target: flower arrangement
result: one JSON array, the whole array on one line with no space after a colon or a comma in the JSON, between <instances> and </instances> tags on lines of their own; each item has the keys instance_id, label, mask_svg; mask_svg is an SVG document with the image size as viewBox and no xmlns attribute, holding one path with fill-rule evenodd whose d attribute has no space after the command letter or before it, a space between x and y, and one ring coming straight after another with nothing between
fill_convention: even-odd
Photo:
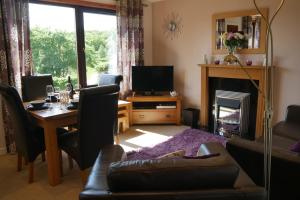
<instances>
[{"instance_id":1,"label":"flower arrangement","mask_svg":"<svg viewBox=\"0 0 300 200\"><path fill-rule=\"evenodd\" d=\"M237 48L239 48L243 47L243 45L247 43L247 36L241 32L234 32L236 33L229 32L225 32L225 33L221 35L221 40L222 38L223 43L228 50L231 55Z\"/></svg>"}]
</instances>

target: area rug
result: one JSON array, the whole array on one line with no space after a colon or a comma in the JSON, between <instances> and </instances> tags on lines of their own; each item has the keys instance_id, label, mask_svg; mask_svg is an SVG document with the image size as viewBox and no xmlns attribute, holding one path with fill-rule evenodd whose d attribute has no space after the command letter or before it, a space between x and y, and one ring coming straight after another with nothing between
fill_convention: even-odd
<instances>
[{"instance_id":1,"label":"area rug","mask_svg":"<svg viewBox=\"0 0 300 200\"><path fill-rule=\"evenodd\" d=\"M162 143L158 144L153 147L148 147L142 148L137 151L127 152L127 160L148 159L152 159L165 154L179 150L185 150L185 156L195 156L201 144L209 142L216 142L220 143L225 146L226 142L226 138L206 132L202 130L194 129L188 129L178 134L168 140Z\"/></svg>"}]
</instances>

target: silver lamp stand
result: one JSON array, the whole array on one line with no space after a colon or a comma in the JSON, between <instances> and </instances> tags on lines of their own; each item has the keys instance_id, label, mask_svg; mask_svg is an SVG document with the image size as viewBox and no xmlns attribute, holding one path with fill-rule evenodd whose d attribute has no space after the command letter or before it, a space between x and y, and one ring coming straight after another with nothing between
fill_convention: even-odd
<instances>
[{"instance_id":1,"label":"silver lamp stand","mask_svg":"<svg viewBox=\"0 0 300 200\"><path fill-rule=\"evenodd\" d=\"M265 91L261 91L258 86L244 67L238 58L236 58L237 62L247 75L252 83L263 96L265 105L264 112L264 185L267 197L267 200L270 200L270 189L271 167L272 142L272 130L273 108L273 88L274 82L273 77L274 79L273 55L273 41L272 28L271 28L273 21L285 2L285 0L281 0L281 1L271 18L268 20L267 16L264 16L262 12L259 8L257 4L256 0L253 0L256 9L262 17L264 21L265 21L267 25L266 44L265 50L266 54L265 75Z\"/></svg>"}]
</instances>

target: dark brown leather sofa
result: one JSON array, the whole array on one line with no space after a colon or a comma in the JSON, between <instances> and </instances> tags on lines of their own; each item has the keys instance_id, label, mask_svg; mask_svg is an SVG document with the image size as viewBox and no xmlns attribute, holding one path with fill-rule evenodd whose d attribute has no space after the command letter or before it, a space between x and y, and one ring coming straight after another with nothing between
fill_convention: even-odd
<instances>
[{"instance_id":1,"label":"dark brown leather sofa","mask_svg":"<svg viewBox=\"0 0 300 200\"><path fill-rule=\"evenodd\" d=\"M125 161L121 161L125 155L124 150L118 145L109 145L102 149L93 167L87 183L84 189L79 196L80 200L106 200L110 199L115 200L153 200L169 200L173 199L180 200L216 200L220 199L225 200L251 200L265 199L265 194L263 188L255 185L252 181L232 158L227 152L223 146L217 143L209 143L201 146L200 151L205 154L220 153L220 156L204 159L162 159Z\"/></svg>"},{"instance_id":2,"label":"dark brown leather sofa","mask_svg":"<svg viewBox=\"0 0 300 200\"><path fill-rule=\"evenodd\" d=\"M281 199L298 200L300 199L299 183L300 177L300 154L290 151L291 146L300 140L300 106L292 105L288 106L285 120L276 124L273 129L273 133L271 171L271 200ZM263 138L260 138L255 141L250 141L236 137L228 141L226 145L227 150L252 179L257 185L263 186L264 182L264 151Z\"/></svg>"}]
</instances>

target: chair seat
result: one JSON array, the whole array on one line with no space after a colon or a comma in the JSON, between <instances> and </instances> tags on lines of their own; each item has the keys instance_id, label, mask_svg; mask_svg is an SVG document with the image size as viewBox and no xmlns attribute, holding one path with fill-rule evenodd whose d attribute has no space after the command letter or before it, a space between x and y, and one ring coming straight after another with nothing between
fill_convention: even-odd
<instances>
[{"instance_id":1,"label":"chair seat","mask_svg":"<svg viewBox=\"0 0 300 200\"><path fill-rule=\"evenodd\" d=\"M79 132L77 131L68 132L66 131L63 133L62 133L64 129L60 129L56 132L58 132L58 147L64 151L76 161L80 160L79 159L79 138Z\"/></svg>"}]
</instances>

